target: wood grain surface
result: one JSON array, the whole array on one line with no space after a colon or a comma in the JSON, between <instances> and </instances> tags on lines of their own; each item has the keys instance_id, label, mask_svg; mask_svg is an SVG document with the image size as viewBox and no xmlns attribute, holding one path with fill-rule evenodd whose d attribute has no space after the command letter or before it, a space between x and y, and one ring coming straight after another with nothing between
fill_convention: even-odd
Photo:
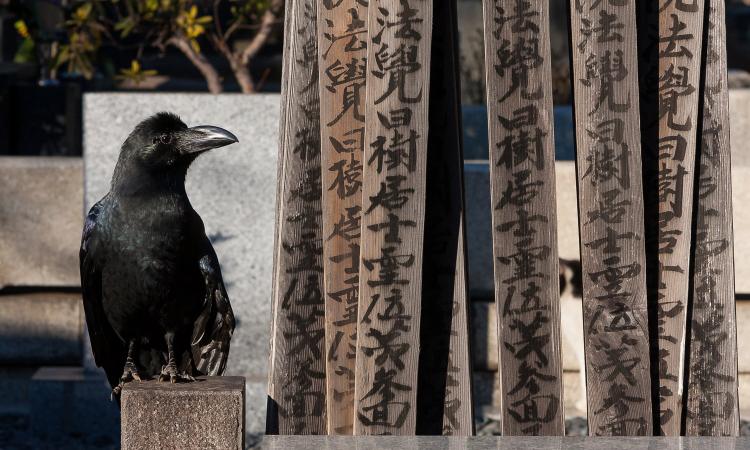
<instances>
[{"instance_id":1,"label":"wood grain surface","mask_svg":"<svg viewBox=\"0 0 750 450\"><path fill-rule=\"evenodd\" d=\"M706 53L704 57L704 84L702 92L702 116L701 140L698 149L698 181L694 220L694 231L692 297L689 347L688 382L685 425L685 434L691 436L738 436L739 432L737 326L736 328L731 179L731 163L727 75L725 5L723 0L707 0Z\"/></svg>"},{"instance_id":2,"label":"wood grain surface","mask_svg":"<svg viewBox=\"0 0 750 450\"><path fill-rule=\"evenodd\" d=\"M316 17L316 0L290 0L286 6L286 22L285 57L282 81L282 113L280 135L280 168L277 192L277 223L272 296L272 319L267 430L268 434L326 434L326 407L324 317L322 248L320 144Z\"/></svg>"},{"instance_id":3,"label":"wood grain surface","mask_svg":"<svg viewBox=\"0 0 750 450\"><path fill-rule=\"evenodd\" d=\"M651 385L649 356L649 336L646 297L642 183L641 179L638 70L637 58L635 0L586 1L570 0L570 23L576 140L580 238L583 279L583 299L589 435L652 435Z\"/></svg>"},{"instance_id":4,"label":"wood grain surface","mask_svg":"<svg viewBox=\"0 0 750 450\"><path fill-rule=\"evenodd\" d=\"M562 368L560 347L559 275L555 189L555 160L548 0L515 1L484 0L485 67L486 71L493 237L495 300L497 306L498 342L502 397L502 435L565 435L562 396Z\"/></svg>"},{"instance_id":5,"label":"wood grain surface","mask_svg":"<svg viewBox=\"0 0 750 450\"><path fill-rule=\"evenodd\" d=\"M371 0L368 9L368 60L361 247L360 294L355 387L355 435L389 434L414 435L416 427L416 404L420 325L428 125L430 50L432 30L432 2L428 0Z\"/></svg>"},{"instance_id":6,"label":"wood grain surface","mask_svg":"<svg viewBox=\"0 0 750 450\"><path fill-rule=\"evenodd\" d=\"M359 280L363 161L364 153L367 38L367 4L359 0L318 0L318 41L321 127L321 161L323 196L323 262L325 278L327 405L328 435L353 434L357 314L359 295Z\"/></svg>"}]
</instances>

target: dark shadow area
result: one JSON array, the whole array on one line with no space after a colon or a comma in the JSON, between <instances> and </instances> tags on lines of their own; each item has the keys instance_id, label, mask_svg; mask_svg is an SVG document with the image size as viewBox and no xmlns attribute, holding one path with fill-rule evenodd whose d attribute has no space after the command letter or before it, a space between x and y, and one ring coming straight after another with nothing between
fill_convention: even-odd
<instances>
[{"instance_id":1,"label":"dark shadow area","mask_svg":"<svg viewBox=\"0 0 750 450\"><path fill-rule=\"evenodd\" d=\"M422 297L420 329L420 345L417 396L417 420L416 431L418 435L441 435L444 431L444 416L451 422L451 411L446 411L446 393L457 384L450 362L450 341L454 309L469 306L454 303L454 293L458 242L463 214L461 128L458 70L455 2L448 0L437 0L434 7L431 62L429 130L427 160L426 201L422 283ZM454 402L448 406L454 411L460 406ZM468 302L468 292L463 294Z\"/></svg>"},{"instance_id":2,"label":"dark shadow area","mask_svg":"<svg viewBox=\"0 0 750 450\"><path fill-rule=\"evenodd\" d=\"M659 347L658 349L660 308L658 304L659 266L659 190L658 167L659 135L658 48L659 24L658 2L637 2L638 51L639 71L641 146L641 153L644 207L644 238L646 261L646 267L640 269L645 271L646 279L649 330L651 379L659 380ZM659 383L652 383L652 399L653 425L654 430L660 430Z\"/></svg>"},{"instance_id":3,"label":"dark shadow area","mask_svg":"<svg viewBox=\"0 0 750 450\"><path fill-rule=\"evenodd\" d=\"M279 407L278 403L269 395L267 398L267 406L266 429L265 434L270 435L275 435L279 434L279 425L278 421Z\"/></svg>"}]
</instances>

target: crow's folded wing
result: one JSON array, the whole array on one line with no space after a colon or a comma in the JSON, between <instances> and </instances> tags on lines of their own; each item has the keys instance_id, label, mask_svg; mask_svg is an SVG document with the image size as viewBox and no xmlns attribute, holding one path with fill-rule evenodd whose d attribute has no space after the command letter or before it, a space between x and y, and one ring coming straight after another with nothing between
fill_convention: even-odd
<instances>
[{"instance_id":1,"label":"crow's folded wing","mask_svg":"<svg viewBox=\"0 0 750 450\"><path fill-rule=\"evenodd\" d=\"M210 242L205 237L204 251L199 263L205 281L206 295L202 311L193 327L192 346L193 362L198 371L206 375L220 375L224 372L229 352L230 342L235 326L235 321L232 309L224 285L218 260Z\"/></svg>"},{"instance_id":2,"label":"crow's folded wing","mask_svg":"<svg viewBox=\"0 0 750 450\"><path fill-rule=\"evenodd\" d=\"M87 326L93 353L96 364L104 369L111 384L116 385L118 381L126 351L123 344L112 328L105 315L102 303L102 284L101 269L96 258L97 249L100 239L97 224L102 207L98 202L91 209L85 221L80 251L80 270L83 302Z\"/></svg>"}]
</instances>

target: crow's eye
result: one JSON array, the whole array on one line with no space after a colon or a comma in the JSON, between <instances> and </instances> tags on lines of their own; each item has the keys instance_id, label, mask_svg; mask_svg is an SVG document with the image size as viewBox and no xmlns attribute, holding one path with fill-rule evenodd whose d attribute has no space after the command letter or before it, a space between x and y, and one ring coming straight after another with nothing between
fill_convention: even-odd
<instances>
[{"instance_id":1,"label":"crow's eye","mask_svg":"<svg viewBox=\"0 0 750 450\"><path fill-rule=\"evenodd\" d=\"M172 140L172 136L168 134L163 134L153 139L153 143L155 144L159 143L164 144L170 144Z\"/></svg>"}]
</instances>

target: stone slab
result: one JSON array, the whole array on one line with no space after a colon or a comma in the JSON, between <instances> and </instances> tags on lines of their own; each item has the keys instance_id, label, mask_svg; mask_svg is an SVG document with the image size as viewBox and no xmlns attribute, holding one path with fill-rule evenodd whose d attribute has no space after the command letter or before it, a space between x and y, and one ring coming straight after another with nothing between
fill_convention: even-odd
<instances>
[{"instance_id":1,"label":"stone slab","mask_svg":"<svg viewBox=\"0 0 750 450\"><path fill-rule=\"evenodd\" d=\"M750 208L744 207L750 204L750 156L748 165L744 166L733 161L732 172L732 191L735 263L735 288L737 293L750 294ZM742 151L750 154L750 145ZM738 154L737 150L733 150L733 157Z\"/></svg>"},{"instance_id":2,"label":"stone slab","mask_svg":"<svg viewBox=\"0 0 750 450\"><path fill-rule=\"evenodd\" d=\"M200 377L194 383L170 383L151 381L127 383L122 393L121 446L123 450L160 449L192 450L211 449L242 450L244 446L245 392L245 380L241 377Z\"/></svg>"},{"instance_id":3,"label":"stone slab","mask_svg":"<svg viewBox=\"0 0 750 450\"><path fill-rule=\"evenodd\" d=\"M275 219L276 164L278 147L279 95L205 94L182 94L94 93L84 95L84 145L86 206L89 207L106 193L121 144L139 121L159 111L174 111L190 126L209 124L220 126L234 132L240 143L207 153L196 160L187 177L187 190L192 204L201 216L218 255L231 303L238 323L233 337L226 375L243 375L248 381L248 426L248 432L261 432L265 429L266 381L270 321L273 231ZM86 365L91 368L92 361L88 353Z\"/></svg>"},{"instance_id":4,"label":"stone slab","mask_svg":"<svg viewBox=\"0 0 750 450\"><path fill-rule=\"evenodd\" d=\"M471 160L466 162L467 234L468 239L470 287L474 296L492 297L492 266L491 227L489 179L489 167L487 159L486 110L483 106L466 106L464 112L466 158ZM743 256L750 254L750 209L742 206L750 203L750 89L731 89L729 93L731 150L732 154L733 212L735 238L736 290L740 293L750 293L750 259ZM559 254L561 258L579 260L580 256L578 229L575 168L573 161L566 161L575 158L573 124L570 108L566 106L556 106L555 112L556 182L557 189L558 235Z\"/></svg>"},{"instance_id":5,"label":"stone slab","mask_svg":"<svg viewBox=\"0 0 750 450\"><path fill-rule=\"evenodd\" d=\"M469 160L488 160L488 132L487 111L485 105L464 105L462 109L462 115L464 139L464 159ZM559 105L554 108L554 121L555 133L554 137L555 147L556 160L571 161L575 159L575 141L573 124L572 107L568 105Z\"/></svg>"},{"instance_id":6,"label":"stone slab","mask_svg":"<svg viewBox=\"0 0 750 450\"><path fill-rule=\"evenodd\" d=\"M734 167L739 166L750 166L750 89L729 89L729 96L730 126L730 143L732 151L732 164Z\"/></svg>"},{"instance_id":7,"label":"stone slab","mask_svg":"<svg viewBox=\"0 0 750 450\"><path fill-rule=\"evenodd\" d=\"M491 239L491 204L489 186L489 166L487 161L472 161L465 164L467 231L469 262L469 275L470 287L473 297L493 298L493 265ZM734 164L732 168L733 196L733 213L735 240L735 279L736 291L741 294L750 294L750 259L745 255L750 255L750 209L743 206L750 204L750 162L748 165ZM569 161L556 161L556 191L559 256L564 259L579 260L580 254L578 230L577 199L574 162ZM745 149L737 147L733 149L733 156L745 152L750 153L750 146Z\"/></svg>"},{"instance_id":8,"label":"stone slab","mask_svg":"<svg viewBox=\"0 0 750 450\"><path fill-rule=\"evenodd\" d=\"M738 361L738 369L740 373L746 373L750 374L750 357L747 357L750 350L747 346L750 346L750 301L744 300L736 301L736 307L737 341L739 346ZM748 390L748 394L750 395L750 384L745 386ZM748 407L750 410L750 396L748 398Z\"/></svg>"},{"instance_id":9,"label":"stone slab","mask_svg":"<svg viewBox=\"0 0 750 450\"><path fill-rule=\"evenodd\" d=\"M258 448L263 449L305 450L313 448L324 448L328 450L373 450L386 448L391 449L433 449L478 450L532 450L555 449L615 450L648 449L683 450L693 449L702 450L750 449L750 438L678 437L628 437L624 438L598 437L543 437L485 436L463 437L425 436L358 436L354 437L344 436L266 436Z\"/></svg>"},{"instance_id":10,"label":"stone slab","mask_svg":"<svg viewBox=\"0 0 750 450\"><path fill-rule=\"evenodd\" d=\"M115 445L119 434L119 412L116 403L110 401L110 388L103 376L86 372L82 367L41 367L32 378L28 394L31 407L30 423L33 436L41 441L54 442L64 442L70 439L79 439L83 436L90 444Z\"/></svg>"},{"instance_id":11,"label":"stone slab","mask_svg":"<svg viewBox=\"0 0 750 450\"><path fill-rule=\"evenodd\" d=\"M468 265L467 265L470 295L474 298L494 299L493 273L491 208L489 167L487 162L466 161L464 165L465 205Z\"/></svg>"},{"instance_id":12,"label":"stone slab","mask_svg":"<svg viewBox=\"0 0 750 450\"><path fill-rule=\"evenodd\" d=\"M0 295L0 364L35 365L69 364L74 365L80 364L82 352L82 338L83 310L80 294L59 292L38 292L24 294Z\"/></svg>"},{"instance_id":13,"label":"stone slab","mask_svg":"<svg viewBox=\"0 0 750 450\"><path fill-rule=\"evenodd\" d=\"M469 281L472 297L489 299L494 298L494 282L493 273L491 207L489 165L488 161L466 161L465 166L466 213ZM556 161L556 190L559 257L566 259L580 259L577 211L577 199L574 161Z\"/></svg>"},{"instance_id":14,"label":"stone slab","mask_svg":"<svg viewBox=\"0 0 750 450\"><path fill-rule=\"evenodd\" d=\"M82 162L80 158L53 157L18 157L2 156L0 160L0 246L0 288L7 286L80 286L78 252L82 227L83 191L83 179Z\"/></svg>"},{"instance_id":15,"label":"stone slab","mask_svg":"<svg viewBox=\"0 0 750 450\"><path fill-rule=\"evenodd\" d=\"M498 371L497 320L495 302L475 302L471 304L471 326L472 351L474 359L474 369L482 371ZM582 334L571 333L565 333L572 328L577 328L575 321L577 316L582 316L581 301L573 299L563 299L561 305L562 326L563 334L562 345L563 369L567 371L579 371L578 349L583 347Z\"/></svg>"}]
</instances>

